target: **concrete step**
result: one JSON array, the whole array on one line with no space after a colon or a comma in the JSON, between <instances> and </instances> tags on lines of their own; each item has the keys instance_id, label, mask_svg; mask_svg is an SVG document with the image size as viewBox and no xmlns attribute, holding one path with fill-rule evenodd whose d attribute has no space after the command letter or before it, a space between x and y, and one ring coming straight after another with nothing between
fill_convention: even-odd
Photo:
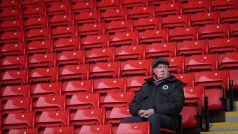
<instances>
[{"instance_id":1,"label":"concrete step","mask_svg":"<svg viewBox=\"0 0 238 134\"><path fill-rule=\"evenodd\" d=\"M238 122L217 122L215 123L210 123L210 131L238 131Z\"/></svg>"},{"instance_id":2,"label":"concrete step","mask_svg":"<svg viewBox=\"0 0 238 134\"><path fill-rule=\"evenodd\" d=\"M225 112L225 121L228 122L238 122L238 111L233 111L235 112Z\"/></svg>"},{"instance_id":3,"label":"concrete step","mask_svg":"<svg viewBox=\"0 0 238 134\"><path fill-rule=\"evenodd\" d=\"M200 134L238 134L238 131L217 131L215 132L200 132Z\"/></svg>"},{"instance_id":4,"label":"concrete step","mask_svg":"<svg viewBox=\"0 0 238 134\"><path fill-rule=\"evenodd\" d=\"M238 111L238 101L236 101L235 104L235 109L233 110Z\"/></svg>"}]
</instances>

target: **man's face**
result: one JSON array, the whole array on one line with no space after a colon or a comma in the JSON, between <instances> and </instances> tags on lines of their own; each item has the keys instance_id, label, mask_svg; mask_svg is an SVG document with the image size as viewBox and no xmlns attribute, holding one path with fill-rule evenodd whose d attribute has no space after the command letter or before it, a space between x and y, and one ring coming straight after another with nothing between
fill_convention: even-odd
<instances>
[{"instance_id":1,"label":"man's face","mask_svg":"<svg viewBox=\"0 0 238 134\"><path fill-rule=\"evenodd\" d=\"M156 77L166 77L169 71L169 67L167 65L163 64L158 64L157 67L153 68L153 72L158 76Z\"/></svg>"}]
</instances>

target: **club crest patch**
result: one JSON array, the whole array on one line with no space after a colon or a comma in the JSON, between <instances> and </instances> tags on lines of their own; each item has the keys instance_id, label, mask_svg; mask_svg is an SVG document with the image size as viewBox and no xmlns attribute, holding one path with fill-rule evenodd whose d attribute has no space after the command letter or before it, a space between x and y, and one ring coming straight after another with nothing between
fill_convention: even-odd
<instances>
[{"instance_id":1,"label":"club crest patch","mask_svg":"<svg viewBox=\"0 0 238 134\"><path fill-rule=\"evenodd\" d=\"M163 85L162 89L163 87L163 90L167 90L168 89L168 85Z\"/></svg>"}]
</instances>

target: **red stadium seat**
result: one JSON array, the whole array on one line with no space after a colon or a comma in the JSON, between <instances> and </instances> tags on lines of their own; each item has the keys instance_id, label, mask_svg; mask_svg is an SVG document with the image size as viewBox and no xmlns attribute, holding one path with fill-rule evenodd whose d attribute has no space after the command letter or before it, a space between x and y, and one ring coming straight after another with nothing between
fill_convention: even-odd
<instances>
[{"instance_id":1,"label":"red stadium seat","mask_svg":"<svg viewBox=\"0 0 238 134\"><path fill-rule=\"evenodd\" d=\"M188 1L187 3L183 4L182 8L182 12L185 14L189 13L204 12L209 12L210 10L210 4L211 4L209 0L201 0L197 1Z\"/></svg>"},{"instance_id":2,"label":"red stadium seat","mask_svg":"<svg viewBox=\"0 0 238 134\"><path fill-rule=\"evenodd\" d=\"M48 21L49 27L66 26L69 26L73 24L72 21L73 19L71 14L54 14L56 15L49 16Z\"/></svg>"},{"instance_id":3,"label":"red stadium seat","mask_svg":"<svg viewBox=\"0 0 238 134\"><path fill-rule=\"evenodd\" d=\"M237 22L233 24L230 24L230 35L233 36L238 36L238 22Z\"/></svg>"},{"instance_id":4,"label":"red stadium seat","mask_svg":"<svg viewBox=\"0 0 238 134\"><path fill-rule=\"evenodd\" d=\"M76 133L80 134L91 133L89 134L103 133L112 134L112 128L111 124L107 124L103 125L83 125L80 130L76 131L75 129Z\"/></svg>"},{"instance_id":5,"label":"red stadium seat","mask_svg":"<svg viewBox=\"0 0 238 134\"><path fill-rule=\"evenodd\" d=\"M99 62L95 64L91 64L89 70L89 77L92 78L102 78L106 77L115 78L119 77L120 71L119 73L120 64L117 62Z\"/></svg>"},{"instance_id":6,"label":"red stadium seat","mask_svg":"<svg viewBox=\"0 0 238 134\"><path fill-rule=\"evenodd\" d=\"M69 126L65 127L44 127L46 128L42 127L44 128L39 128L38 132L42 134L55 134L59 133L70 134L74 134L74 127L72 126Z\"/></svg>"},{"instance_id":7,"label":"red stadium seat","mask_svg":"<svg viewBox=\"0 0 238 134\"><path fill-rule=\"evenodd\" d=\"M0 47L1 56L5 56L18 55L24 55L25 53L25 48L23 43L21 42L18 42L14 43L2 43L2 45Z\"/></svg>"},{"instance_id":8,"label":"red stadium seat","mask_svg":"<svg viewBox=\"0 0 238 134\"><path fill-rule=\"evenodd\" d=\"M217 53L232 52L237 52L238 50L238 38L218 38L216 39L210 40L209 43L209 53Z\"/></svg>"},{"instance_id":9,"label":"red stadium seat","mask_svg":"<svg viewBox=\"0 0 238 134\"><path fill-rule=\"evenodd\" d=\"M113 21L105 25L105 33L110 34L114 34L118 32L131 32L133 31L132 26L132 24L133 26L132 21L128 20L129 21Z\"/></svg>"},{"instance_id":10,"label":"red stadium seat","mask_svg":"<svg viewBox=\"0 0 238 134\"><path fill-rule=\"evenodd\" d=\"M32 97L36 96L51 95L61 95L61 84L59 83L39 83L35 84L31 84L30 88L31 94L31 96L34 96Z\"/></svg>"},{"instance_id":11,"label":"red stadium seat","mask_svg":"<svg viewBox=\"0 0 238 134\"><path fill-rule=\"evenodd\" d=\"M116 134L129 134L133 133L140 134L150 134L150 126L149 122L141 122L139 123L120 123L120 124L116 132Z\"/></svg>"},{"instance_id":12,"label":"red stadium seat","mask_svg":"<svg viewBox=\"0 0 238 134\"><path fill-rule=\"evenodd\" d=\"M135 92L139 90L145 82L145 79L149 78L149 76L135 76L131 77L127 77L126 80L126 85L127 91L134 91Z\"/></svg>"},{"instance_id":13,"label":"red stadium seat","mask_svg":"<svg viewBox=\"0 0 238 134\"><path fill-rule=\"evenodd\" d=\"M219 69L231 69L238 68L238 52L230 52L232 53L228 53L220 54L218 56L218 60L219 64L218 62Z\"/></svg>"},{"instance_id":14,"label":"red stadium seat","mask_svg":"<svg viewBox=\"0 0 238 134\"><path fill-rule=\"evenodd\" d=\"M108 47L109 45L109 35L92 35L88 36L84 38L81 39L81 44L80 44L82 49L90 49L95 48Z\"/></svg>"},{"instance_id":15,"label":"red stadium seat","mask_svg":"<svg viewBox=\"0 0 238 134\"><path fill-rule=\"evenodd\" d=\"M3 8L5 9L1 8L0 13L0 20L4 20L17 19L21 19L21 13L20 9L17 9L13 7L8 7L10 8Z\"/></svg>"},{"instance_id":16,"label":"red stadium seat","mask_svg":"<svg viewBox=\"0 0 238 134\"><path fill-rule=\"evenodd\" d=\"M193 26L197 26L209 24L218 24L220 21L219 22L220 16L219 12L208 12L210 13L204 12L199 12L195 14L191 14L191 25Z\"/></svg>"},{"instance_id":17,"label":"red stadium seat","mask_svg":"<svg viewBox=\"0 0 238 134\"><path fill-rule=\"evenodd\" d=\"M94 109L81 109L75 110L70 112L70 121L71 125L100 125L104 124L105 120L105 109L101 108L96 108Z\"/></svg>"},{"instance_id":18,"label":"red stadium seat","mask_svg":"<svg viewBox=\"0 0 238 134\"><path fill-rule=\"evenodd\" d=\"M29 17L36 17L45 16L46 14L46 10L44 6L36 5L34 6L29 6L23 7L22 11L22 15L24 18Z\"/></svg>"},{"instance_id":19,"label":"red stadium seat","mask_svg":"<svg viewBox=\"0 0 238 134\"><path fill-rule=\"evenodd\" d=\"M184 57L180 56L176 56L178 57L170 57L166 58L169 62L170 64L169 69L170 73L183 73L184 71L184 65L185 61Z\"/></svg>"},{"instance_id":20,"label":"red stadium seat","mask_svg":"<svg viewBox=\"0 0 238 134\"><path fill-rule=\"evenodd\" d=\"M103 0L98 2L97 1L96 6L99 11L104 11L108 9L116 8L120 8L121 7L121 3L120 0Z\"/></svg>"},{"instance_id":21,"label":"red stadium seat","mask_svg":"<svg viewBox=\"0 0 238 134\"><path fill-rule=\"evenodd\" d=\"M30 29L25 32L25 41L42 40L49 40L50 38L50 32L48 28L41 29L37 28L39 29Z\"/></svg>"},{"instance_id":22,"label":"red stadium seat","mask_svg":"<svg viewBox=\"0 0 238 134\"><path fill-rule=\"evenodd\" d=\"M56 61L55 60L56 56L55 53L50 53L52 54L34 54L28 57L28 62L27 60L28 68L44 67L54 67L56 65Z\"/></svg>"},{"instance_id":23,"label":"red stadium seat","mask_svg":"<svg viewBox=\"0 0 238 134\"><path fill-rule=\"evenodd\" d=\"M76 80L74 79L86 80L88 79L89 71L89 66L87 64L83 64L81 65L66 65L59 68L59 80L63 81L66 80Z\"/></svg>"},{"instance_id":24,"label":"red stadium seat","mask_svg":"<svg viewBox=\"0 0 238 134\"><path fill-rule=\"evenodd\" d=\"M66 100L66 108L69 109L86 109L99 108L99 94L85 94L81 93L81 94L76 93L74 94L65 96L67 97Z\"/></svg>"},{"instance_id":25,"label":"red stadium seat","mask_svg":"<svg viewBox=\"0 0 238 134\"><path fill-rule=\"evenodd\" d=\"M4 8L13 7L18 8L20 4L21 3L17 0L14 0L10 1L1 1L0 4L0 8Z\"/></svg>"},{"instance_id":26,"label":"red stadium seat","mask_svg":"<svg viewBox=\"0 0 238 134\"><path fill-rule=\"evenodd\" d=\"M9 134L14 134L23 133L32 134L36 134L38 132L36 128L31 129L27 128L28 129L10 129L6 130L8 129L2 131L6 133Z\"/></svg>"},{"instance_id":27,"label":"red stadium seat","mask_svg":"<svg viewBox=\"0 0 238 134\"><path fill-rule=\"evenodd\" d=\"M236 0L213 0L215 1L211 1L211 10L222 10L233 9L237 9L238 5L238 4Z\"/></svg>"},{"instance_id":28,"label":"red stadium seat","mask_svg":"<svg viewBox=\"0 0 238 134\"><path fill-rule=\"evenodd\" d=\"M74 14L76 14L84 12L94 11L96 10L96 6L94 1L89 1L85 2L80 0L75 0L77 1L71 1L71 12Z\"/></svg>"},{"instance_id":29,"label":"red stadium seat","mask_svg":"<svg viewBox=\"0 0 238 134\"><path fill-rule=\"evenodd\" d=\"M190 27L186 28L180 27L179 27L169 30L169 41L176 41L191 40L197 40L197 29L198 31L197 27Z\"/></svg>"},{"instance_id":30,"label":"red stadium seat","mask_svg":"<svg viewBox=\"0 0 238 134\"><path fill-rule=\"evenodd\" d=\"M81 25L78 27L78 35L81 37L91 35L99 35L104 34L104 28L105 28L103 23L99 23L93 24L89 23L87 24L88 23Z\"/></svg>"},{"instance_id":31,"label":"red stadium seat","mask_svg":"<svg viewBox=\"0 0 238 134\"><path fill-rule=\"evenodd\" d=\"M174 42L169 42L167 43L155 43L148 45L146 45L145 56L147 58L165 57L172 57L176 56L176 43Z\"/></svg>"},{"instance_id":32,"label":"red stadium seat","mask_svg":"<svg viewBox=\"0 0 238 134\"><path fill-rule=\"evenodd\" d=\"M151 61L149 60L127 60L129 61L125 61L121 62L121 66L120 68L121 72L121 76L127 76L136 75L140 75L147 76L151 74Z\"/></svg>"},{"instance_id":33,"label":"red stadium seat","mask_svg":"<svg viewBox=\"0 0 238 134\"><path fill-rule=\"evenodd\" d=\"M77 37L77 28L74 26L59 26L55 28L52 28L51 31L51 37L52 39L65 38L72 38Z\"/></svg>"},{"instance_id":34,"label":"red stadium seat","mask_svg":"<svg viewBox=\"0 0 238 134\"><path fill-rule=\"evenodd\" d=\"M133 23L133 30L136 31L152 30L159 30L161 27L161 18L157 18L159 17L155 18L139 18L138 20L134 20Z\"/></svg>"},{"instance_id":35,"label":"red stadium seat","mask_svg":"<svg viewBox=\"0 0 238 134\"><path fill-rule=\"evenodd\" d=\"M145 46L143 45L132 45L128 46L123 46L116 48L115 49L115 60L140 60L144 59L145 55Z\"/></svg>"},{"instance_id":36,"label":"red stadium seat","mask_svg":"<svg viewBox=\"0 0 238 134\"><path fill-rule=\"evenodd\" d=\"M94 87L93 92L96 93L101 93L116 92L124 92L126 91L125 86L125 80L122 78L115 78L111 79L112 78L108 79L95 79L93 82L93 89Z\"/></svg>"},{"instance_id":37,"label":"red stadium seat","mask_svg":"<svg viewBox=\"0 0 238 134\"><path fill-rule=\"evenodd\" d=\"M207 54L208 52L208 48L209 44L208 40L199 40L197 41L188 41L178 42L177 45L177 55L182 56L180 55L184 56L183 55L185 56L192 55L200 55Z\"/></svg>"},{"instance_id":38,"label":"red stadium seat","mask_svg":"<svg viewBox=\"0 0 238 134\"><path fill-rule=\"evenodd\" d=\"M85 62L85 52L83 51L64 51L60 53L57 53L57 56L56 61L57 65L61 66L62 65L66 65L75 64L77 65L86 63Z\"/></svg>"},{"instance_id":39,"label":"red stadium seat","mask_svg":"<svg viewBox=\"0 0 238 134\"><path fill-rule=\"evenodd\" d=\"M16 86L12 85L10 86L5 86L1 87L0 94L0 95L2 99L7 98L5 99L10 98L15 98L17 97L26 98L30 96L30 90L28 85L24 85Z\"/></svg>"},{"instance_id":40,"label":"red stadium seat","mask_svg":"<svg viewBox=\"0 0 238 134\"><path fill-rule=\"evenodd\" d=\"M72 52L72 50L76 51L79 50L80 46L79 39L77 38L60 38L55 40L51 40L52 42L53 50L56 51L64 51L68 50L67 51L71 50Z\"/></svg>"},{"instance_id":41,"label":"red stadium seat","mask_svg":"<svg viewBox=\"0 0 238 134\"><path fill-rule=\"evenodd\" d=\"M155 8L152 6L141 6L139 7L134 7L130 9L127 10L127 19L132 20L136 19L143 18L155 17Z\"/></svg>"},{"instance_id":42,"label":"red stadium seat","mask_svg":"<svg viewBox=\"0 0 238 134\"><path fill-rule=\"evenodd\" d=\"M134 45L138 44L138 33L136 32L119 32L113 35L110 35L110 46L115 46L130 45Z\"/></svg>"},{"instance_id":43,"label":"red stadium seat","mask_svg":"<svg viewBox=\"0 0 238 134\"><path fill-rule=\"evenodd\" d=\"M29 17L25 18L23 23L23 27L25 30L30 29L41 28L39 29L47 28L48 26L48 22L46 17Z\"/></svg>"},{"instance_id":44,"label":"red stadium seat","mask_svg":"<svg viewBox=\"0 0 238 134\"><path fill-rule=\"evenodd\" d=\"M86 80L82 81L67 81L61 82L61 88L62 94L71 95L75 93L93 93L93 81L91 80Z\"/></svg>"},{"instance_id":45,"label":"red stadium seat","mask_svg":"<svg viewBox=\"0 0 238 134\"><path fill-rule=\"evenodd\" d=\"M24 8L26 6L39 5L43 5L43 2L40 0L25 0L21 2L21 4Z\"/></svg>"},{"instance_id":46,"label":"red stadium seat","mask_svg":"<svg viewBox=\"0 0 238 134\"><path fill-rule=\"evenodd\" d=\"M139 43L142 44L150 44L155 43L168 42L168 30L166 29L163 29L159 30L147 30L143 32L140 32L139 35Z\"/></svg>"},{"instance_id":47,"label":"red stadium seat","mask_svg":"<svg viewBox=\"0 0 238 134\"><path fill-rule=\"evenodd\" d=\"M129 110L128 106L123 106L125 107L113 107L112 110L111 110L106 113L106 123L116 125L116 124L119 125L120 121L124 118L132 116L131 115L129 111Z\"/></svg>"},{"instance_id":48,"label":"red stadium seat","mask_svg":"<svg viewBox=\"0 0 238 134\"><path fill-rule=\"evenodd\" d=\"M15 31L23 29L22 25L22 21L20 20L4 20L0 22L0 25L1 31Z\"/></svg>"},{"instance_id":49,"label":"red stadium seat","mask_svg":"<svg viewBox=\"0 0 238 134\"><path fill-rule=\"evenodd\" d=\"M40 41L34 40L36 41L26 42L25 43L26 49L26 53L29 54L44 53L51 53L52 51L52 47L50 41L46 40Z\"/></svg>"},{"instance_id":50,"label":"red stadium seat","mask_svg":"<svg viewBox=\"0 0 238 134\"><path fill-rule=\"evenodd\" d=\"M67 126L69 123L69 111L65 110L66 111L61 111L57 110L59 111L37 111L35 115L35 127L58 127Z\"/></svg>"},{"instance_id":51,"label":"red stadium seat","mask_svg":"<svg viewBox=\"0 0 238 134\"><path fill-rule=\"evenodd\" d=\"M60 110L64 110L65 108L66 97L63 95L47 95L49 96L44 96L32 97L32 109L35 111L51 111Z\"/></svg>"},{"instance_id":52,"label":"red stadium seat","mask_svg":"<svg viewBox=\"0 0 238 134\"><path fill-rule=\"evenodd\" d=\"M164 16L173 15L177 15L181 14L182 10L182 6L181 8L182 4L179 2L170 2L166 3L161 3L160 5L155 8L155 16Z\"/></svg>"},{"instance_id":53,"label":"red stadium seat","mask_svg":"<svg viewBox=\"0 0 238 134\"><path fill-rule=\"evenodd\" d=\"M86 63L104 62L110 62L114 61L114 48L112 47L108 47L110 48L94 48L85 52L86 54L85 59Z\"/></svg>"},{"instance_id":54,"label":"red stadium seat","mask_svg":"<svg viewBox=\"0 0 238 134\"><path fill-rule=\"evenodd\" d=\"M2 122L1 127L5 129L19 129L32 128L34 123L34 112L25 112L21 113L12 113L4 114L4 117L2 114Z\"/></svg>"},{"instance_id":55,"label":"red stadium seat","mask_svg":"<svg viewBox=\"0 0 238 134\"><path fill-rule=\"evenodd\" d=\"M100 22L106 22L119 21L123 21L127 19L127 14L126 9L121 8L123 9L118 8L112 9L108 8L110 9L106 9L104 13L103 11L100 16Z\"/></svg>"},{"instance_id":56,"label":"red stadium seat","mask_svg":"<svg viewBox=\"0 0 238 134\"><path fill-rule=\"evenodd\" d=\"M161 1L155 0L147 0L147 4L150 5L156 6L159 5L166 3L173 3L176 1L174 0L159 0Z\"/></svg>"},{"instance_id":57,"label":"red stadium seat","mask_svg":"<svg viewBox=\"0 0 238 134\"><path fill-rule=\"evenodd\" d=\"M3 85L18 84L26 84L28 82L27 75L27 70L7 70L3 72L2 72L0 76L1 76L0 79L0 84Z\"/></svg>"},{"instance_id":58,"label":"red stadium seat","mask_svg":"<svg viewBox=\"0 0 238 134\"><path fill-rule=\"evenodd\" d=\"M26 98L14 97L16 98L2 99L1 102L1 112L4 113L18 113L27 112L31 111L31 98Z\"/></svg>"},{"instance_id":59,"label":"red stadium seat","mask_svg":"<svg viewBox=\"0 0 238 134\"><path fill-rule=\"evenodd\" d=\"M186 27L190 26L190 15L177 15L175 16L169 16L162 18L162 28L167 28L182 27Z\"/></svg>"},{"instance_id":60,"label":"red stadium seat","mask_svg":"<svg viewBox=\"0 0 238 134\"><path fill-rule=\"evenodd\" d=\"M206 25L198 28L198 38L200 39L215 38L224 38L229 37L229 24L208 24Z\"/></svg>"},{"instance_id":61,"label":"red stadium seat","mask_svg":"<svg viewBox=\"0 0 238 134\"><path fill-rule=\"evenodd\" d=\"M185 60L185 71L188 72L192 72L196 71L194 72L205 71L213 71L217 70L218 66L218 58L216 54L211 54L207 55L193 55L190 57L186 57Z\"/></svg>"},{"instance_id":62,"label":"red stadium seat","mask_svg":"<svg viewBox=\"0 0 238 134\"><path fill-rule=\"evenodd\" d=\"M146 0L123 0L121 1L122 7L128 8L132 8L136 6L146 6Z\"/></svg>"},{"instance_id":63,"label":"red stadium seat","mask_svg":"<svg viewBox=\"0 0 238 134\"><path fill-rule=\"evenodd\" d=\"M71 6L67 3L57 2L53 2L55 3L50 3L46 5L46 11L48 16L58 14L64 14L69 13L70 9L69 11L70 7Z\"/></svg>"},{"instance_id":64,"label":"red stadium seat","mask_svg":"<svg viewBox=\"0 0 238 134\"><path fill-rule=\"evenodd\" d=\"M222 23L228 23L237 22L238 20L238 10L237 9L235 10L228 10L220 12L220 19Z\"/></svg>"},{"instance_id":65,"label":"red stadium seat","mask_svg":"<svg viewBox=\"0 0 238 134\"><path fill-rule=\"evenodd\" d=\"M99 22L99 13L95 11L96 12L83 12L79 14L74 15L74 25L81 25L87 23L94 23L92 24Z\"/></svg>"},{"instance_id":66,"label":"red stadium seat","mask_svg":"<svg viewBox=\"0 0 238 134\"><path fill-rule=\"evenodd\" d=\"M183 82L186 86L194 86L194 77L193 73L187 73L183 74L173 74L176 78Z\"/></svg>"},{"instance_id":67,"label":"red stadium seat","mask_svg":"<svg viewBox=\"0 0 238 134\"><path fill-rule=\"evenodd\" d=\"M7 57L2 57L0 60L0 68L1 68L0 70L8 70L15 69L13 70L18 69L25 69L27 64L26 65L27 61L27 57L25 56L5 56Z\"/></svg>"},{"instance_id":68,"label":"red stadium seat","mask_svg":"<svg viewBox=\"0 0 238 134\"><path fill-rule=\"evenodd\" d=\"M229 72L230 81L231 80L233 80L233 88L236 90L238 90L238 78L237 77L238 69L235 69L227 71Z\"/></svg>"},{"instance_id":69,"label":"red stadium seat","mask_svg":"<svg viewBox=\"0 0 238 134\"><path fill-rule=\"evenodd\" d=\"M29 74L28 75L29 83L42 82L56 82L58 79L58 68L56 67L52 67L50 68L37 68L30 70Z\"/></svg>"},{"instance_id":70,"label":"red stadium seat","mask_svg":"<svg viewBox=\"0 0 238 134\"><path fill-rule=\"evenodd\" d=\"M12 43L23 42L24 40L24 32L22 31L4 31L0 33L0 43Z\"/></svg>"}]
</instances>

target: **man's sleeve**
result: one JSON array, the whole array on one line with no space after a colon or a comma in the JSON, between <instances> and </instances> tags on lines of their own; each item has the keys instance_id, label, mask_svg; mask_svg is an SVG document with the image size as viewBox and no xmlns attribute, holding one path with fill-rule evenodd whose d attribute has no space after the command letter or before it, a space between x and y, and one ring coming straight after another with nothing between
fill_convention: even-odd
<instances>
[{"instance_id":1,"label":"man's sleeve","mask_svg":"<svg viewBox=\"0 0 238 134\"><path fill-rule=\"evenodd\" d=\"M155 112L157 113L171 115L178 115L181 111L183 107L184 103L184 92L183 88L184 84L183 83L179 81L179 82L175 84L175 87L174 92L171 97L171 100L165 103L159 105L155 105Z\"/></svg>"},{"instance_id":2,"label":"man's sleeve","mask_svg":"<svg viewBox=\"0 0 238 134\"><path fill-rule=\"evenodd\" d=\"M141 86L141 89L137 92L132 101L130 104L129 109L130 113L134 116L137 116L138 114L138 110L139 112L143 99L143 90L144 84L142 88Z\"/></svg>"}]
</instances>

